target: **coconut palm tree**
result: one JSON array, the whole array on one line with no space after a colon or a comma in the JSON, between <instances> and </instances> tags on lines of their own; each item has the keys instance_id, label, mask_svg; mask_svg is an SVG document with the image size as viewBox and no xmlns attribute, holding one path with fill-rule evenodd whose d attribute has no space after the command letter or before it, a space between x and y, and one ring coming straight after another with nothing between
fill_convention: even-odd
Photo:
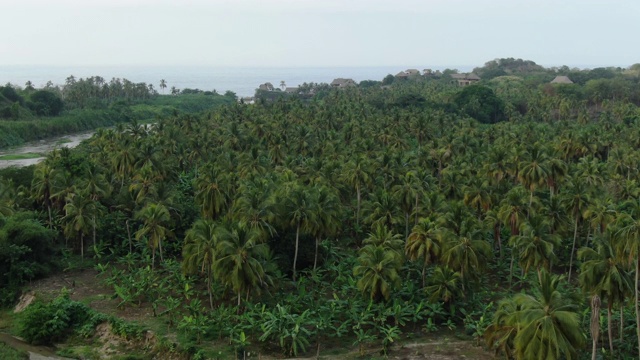
<instances>
[{"instance_id":1,"label":"coconut palm tree","mask_svg":"<svg viewBox=\"0 0 640 360\"><path fill-rule=\"evenodd\" d=\"M584 344L586 336L582 333L578 308L568 297L563 294L560 288L561 277L553 275L543 269L541 272L539 288L531 295L523 293L514 295L514 300L519 309L518 314L518 331L514 339L516 358L527 359L545 359L552 360L565 358L570 359L577 359L577 352Z\"/></svg>"},{"instance_id":2,"label":"coconut palm tree","mask_svg":"<svg viewBox=\"0 0 640 360\"><path fill-rule=\"evenodd\" d=\"M11 182L0 178L0 215L5 216L9 216L13 214L14 191Z\"/></svg>"},{"instance_id":3,"label":"coconut palm tree","mask_svg":"<svg viewBox=\"0 0 640 360\"><path fill-rule=\"evenodd\" d=\"M46 161L37 165L34 171L33 179L31 185L31 191L33 198L41 204L46 205L48 216L48 227L51 228L53 224L52 213L52 205L51 196L53 192L53 185L56 172L52 166Z\"/></svg>"},{"instance_id":4,"label":"coconut palm tree","mask_svg":"<svg viewBox=\"0 0 640 360\"><path fill-rule=\"evenodd\" d=\"M183 257L182 266L184 272L190 274L198 272L202 273L206 277L207 289L211 309L213 309L213 304L212 285L214 276L213 267L218 258L218 248L219 240L217 228L220 226L211 220L197 220L187 232L185 238L185 242L182 252Z\"/></svg>"},{"instance_id":5,"label":"coconut palm tree","mask_svg":"<svg viewBox=\"0 0 640 360\"><path fill-rule=\"evenodd\" d=\"M447 304L451 304L456 299L464 295L464 291L462 286L463 280L461 274L453 270L446 266L437 266L429 280L429 284L425 289L425 293L430 295L429 296L430 301L435 302L441 301Z\"/></svg>"},{"instance_id":6,"label":"coconut palm tree","mask_svg":"<svg viewBox=\"0 0 640 360\"><path fill-rule=\"evenodd\" d=\"M588 208L590 203L593 201L589 190L580 179L571 179L564 192L561 194L562 198L562 202L567 212L571 214L574 224L574 230L573 243L571 248L568 279L569 283L571 280L573 261L578 235L578 227L580 222L583 218L585 212Z\"/></svg>"},{"instance_id":7,"label":"coconut palm tree","mask_svg":"<svg viewBox=\"0 0 640 360\"><path fill-rule=\"evenodd\" d=\"M357 202L356 209L356 225L358 226L360 222L360 214L362 191L371 181L369 173L369 168L370 166L365 157L357 156L346 164L343 174L345 182L356 190L356 198Z\"/></svg>"},{"instance_id":8,"label":"coconut palm tree","mask_svg":"<svg viewBox=\"0 0 640 360\"><path fill-rule=\"evenodd\" d=\"M328 186L319 186L315 192L315 201L318 211L315 221L312 225L312 232L315 236L315 246L314 265L313 269L315 270L317 266L318 256L318 246L321 237L335 235L341 226L339 219L340 212L341 212L338 195L334 189Z\"/></svg>"},{"instance_id":9,"label":"coconut palm tree","mask_svg":"<svg viewBox=\"0 0 640 360\"><path fill-rule=\"evenodd\" d=\"M401 280L399 275L400 263L397 256L392 252L379 245L367 245L360 250L357 264L354 268L354 275L359 278L356 284L359 290L365 294L367 294L370 299L378 301L382 299L388 300L392 290L399 286Z\"/></svg>"},{"instance_id":10,"label":"coconut palm tree","mask_svg":"<svg viewBox=\"0 0 640 360\"><path fill-rule=\"evenodd\" d=\"M459 272L462 282L461 286L464 292L466 282L471 279L477 279L488 262L492 254L490 244L483 239L483 233L480 228L473 226L463 225L463 229L460 235L450 234L445 236L443 242L444 246L442 258L443 262L455 271Z\"/></svg>"},{"instance_id":11,"label":"coconut palm tree","mask_svg":"<svg viewBox=\"0 0 640 360\"><path fill-rule=\"evenodd\" d=\"M549 271L552 261L556 259L554 250L560 245L560 237L556 234L552 234L549 230L549 225L547 219L540 215L531 217L525 222L521 226L520 234L512 237L510 242L519 257L519 263L526 274L532 267L536 269L540 282L541 271L543 268Z\"/></svg>"},{"instance_id":12,"label":"coconut palm tree","mask_svg":"<svg viewBox=\"0 0 640 360\"><path fill-rule=\"evenodd\" d=\"M390 252L401 263L403 259L403 252L404 242L400 234L396 234L385 226L381 224L378 224L373 227L372 231L363 242L363 245L368 246L380 246L386 251Z\"/></svg>"},{"instance_id":13,"label":"coconut palm tree","mask_svg":"<svg viewBox=\"0 0 640 360\"><path fill-rule=\"evenodd\" d=\"M173 234L167 226L170 219L170 215L168 209L162 204L149 203L135 214L135 219L143 222L142 227L136 232L135 236L138 241L146 238L148 245L152 251L152 269L155 265L155 257L156 249L160 250L159 251L161 261L165 261L163 259L162 241Z\"/></svg>"},{"instance_id":14,"label":"coconut palm tree","mask_svg":"<svg viewBox=\"0 0 640 360\"><path fill-rule=\"evenodd\" d=\"M220 215L227 207L229 196L229 187L228 176L222 171L213 165L207 165L195 180L195 199L200 208L203 217L210 219L217 219Z\"/></svg>"},{"instance_id":15,"label":"coconut palm tree","mask_svg":"<svg viewBox=\"0 0 640 360\"><path fill-rule=\"evenodd\" d=\"M632 283L627 264L620 259L617 255L609 233L597 237L595 243L595 249L584 247L578 250L578 257L582 262L579 278L581 286L584 292L592 295L596 295L607 302L608 331L610 352L614 355L612 325L612 310L614 305L618 305L622 306L627 295L631 293Z\"/></svg>"},{"instance_id":16,"label":"coconut palm tree","mask_svg":"<svg viewBox=\"0 0 640 360\"><path fill-rule=\"evenodd\" d=\"M274 200L279 208L280 218L289 226L296 229L295 245L295 249L293 261L293 281L296 281L299 240L301 231L307 233L312 231L313 227L316 222L319 211L315 202L315 198L311 189L295 182L291 184L283 187Z\"/></svg>"},{"instance_id":17,"label":"coconut palm tree","mask_svg":"<svg viewBox=\"0 0 640 360\"><path fill-rule=\"evenodd\" d=\"M167 88L167 84L165 80L166 79L161 79L160 82L159 86L161 89L164 95L164 90Z\"/></svg>"},{"instance_id":18,"label":"coconut palm tree","mask_svg":"<svg viewBox=\"0 0 640 360\"><path fill-rule=\"evenodd\" d=\"M81 256L84 260L84 238L86 234L90 232L93 226L94 215L93 208L96 204L89 197L83 194L72 194L67 197L67 202L64 208L65 215L62 219L64 226L64 231L67 238L78 238L81 252Z\"/></svg>"},{"instance_id":19,"label":"coconut palm tree","mask_svg":"<svg viewBox=\"0 0 640 360\"><path fill-rule=\"evenodd\" d=\"M272 285L271 281L264 268L264 260L269 258L269 249L268 245L261 241L261 234L255 229L251 229L245 226L234 224L235 225L217 228L217 234L219 241L217 248L218 252L218 257L214 266L216 276L221 279L237 293L237 305L240 306L241 294L245 293L248 298L250 291L261 286Z\"/></svg>"},{"instance_id":20,"label":"coconut palm tree","mask_svg":"<svg viewBox=\"0 0 640 360\"><path fill-rule=\"evenodd\" d=\"M640 255L640 202L634 199L629 201L625 204L628 210L622 213L617 222L618 230L615 235L618 240L617 248L618 256L629 264L635 265L635 278L634 283L635 299L634 303L636 315L636 322L638 342L638 349L640 352L640 309L639 305L640 297L640 285L638 285L640 280L640 263L639 259Z\"/></svg>"},{"instance_id":21,"label":"coconut palm tree","mask_svg":"<svg viewBox=\"0 0 640 360\"><path fill-rule=\"evenodd\" d=\"M437 223L428 218L423 218L413 228L409 236L405 245L405 253L411 261L421 260L423 263L422 278L423 288L426 284L426 269L428 265L435 262L440 257L442 245L441 242L441 231L438 226Z\"/></svg>"}]
</instances>

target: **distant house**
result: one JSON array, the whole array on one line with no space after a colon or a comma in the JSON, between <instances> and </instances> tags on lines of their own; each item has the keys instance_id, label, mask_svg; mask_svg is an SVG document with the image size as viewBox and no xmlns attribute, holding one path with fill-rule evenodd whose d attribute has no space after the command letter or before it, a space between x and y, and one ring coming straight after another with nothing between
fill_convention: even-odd
<instances>
[{"instance_id":1,"label":"distant house","mask_svg":"<svg viewBox=\"0 0 640 360\"><path fill-rule=\"evenodd\" d=\"M331 87L336 88L344 88L357 86L357 84L353 79L347 78L336 78L330 83Z\"/></svg>"},{"instance_id":2,"label":"distant house","mask_svg":"<svg viewBox=\"0 0 640 360\"><path fill-rule=\"evenodd\" d=\"M253 104L255 104L255 98L253 97L241 97L243 98L239 98L238 101L239 103L248 105Z\"/></svg>"},{"instance_id":3,"label":"distant house","mask_svg":"<svg viewBox=\"0 0 640 360\"><path fill-rule=\"evenodd\" d=\"M416 69L408 69L404 72L409 76L419 76L421 72Z\"/></svg>"},{"instance_id":4,"label":"distant house","mask_svg":"<svg viewBox=\"0 0 640 360\"><path fill-rule=\"evenodd\" d=\"M407 78L409 77L409 73L408 75L405 71L400 71L399 73L395 75L395 77L400 78Z\"/></svg>"},{"instance_id":5,"label":"distant house","mask_svg":"<svg viewBox=\"0 0 640 360\"><path fill-rule=\"evenodd\" d=\"M458 84L460 86L467 86L477 82L481 80L480 77L473 73L468 73L470 74L452 74L451 76L453 80L453 82Z\"/></svg>"},{"instance_id":6,"label":"distant house","mask_svg":"<svg viewBox=\"0 0 640 360\"><path fill-rule=\"evenodd\" d=\"M273 86L270 82L266 82L266 83L259 85L259 90L266 91L274 91L274 87Z\"/></svg>"},{"instance_id":7,"label":"distant house","mask_svg":"<svg viewBox=\"0 0 640 360\"><path fill-rule=\"evenodd\" d=\"M567 76L563 76L559 75L561 76L557 76L549 83L554 84L573 84L573 80L572 82Z\"/></svg>"},{"instance_id":8,"label":"distant house","mask_svg":"<svg viewBox=\"0 0 640 360\"><path fill-rule=\"evenodd\" d=\"M285 93L294 94L298 94L299 92L299 87L286 87L284 91Z\"/></svg>"}]
</instances>

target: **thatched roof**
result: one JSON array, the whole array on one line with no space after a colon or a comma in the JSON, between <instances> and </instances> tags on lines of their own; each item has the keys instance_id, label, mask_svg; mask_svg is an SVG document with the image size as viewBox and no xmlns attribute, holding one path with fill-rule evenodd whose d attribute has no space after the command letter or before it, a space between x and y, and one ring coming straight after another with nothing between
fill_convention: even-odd
<instances>
[{"instance_id":1,"label":"thatched roof","mask_svg":"<svg viewBox=\"0 0 640 360\"><path fill-rule=\"evenodd\" d=\"M573 80L572 82L567 76L557 76L549 83L556 84L573 84Z\"/></svg>"},{"instance_id":2,"label":"thatched roof","mask_svg":"<svg viewBox=\"0 0 640 360\"><path fill-rule=\"evenodd\" d=\"M347 78L337 78L332 81L330 85L333 87L341 87L339 88L351 86L356 86L357 84L353 79Z\"/></svg>"}]
</instances>

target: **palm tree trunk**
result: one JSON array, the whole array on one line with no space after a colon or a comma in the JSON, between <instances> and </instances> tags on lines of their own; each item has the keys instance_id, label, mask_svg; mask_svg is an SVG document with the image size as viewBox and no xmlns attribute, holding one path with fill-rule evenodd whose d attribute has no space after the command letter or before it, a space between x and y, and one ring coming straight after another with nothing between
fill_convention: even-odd
<instances>
[{"instance_id":1,"label":"palm tree trunk","mask_svg":"<svg viewBox=\"0 0 640 360\"><path fill-rule=\"evenodd\" d=\"M502 245L501 240L501 227L500 222L496 222L494 225L494 237L497 241L499 250L499 254L501 260L502 259L503 253Z\"/></svg>"},{"instance_id":2,"label":"palm tree trunk","mask_svg":"<svg viewBox=\"0 0 640 360\"><path fill-rule=\"evenodd\" d=\"M48 213L49 223L48 225L49 229L52 229L52 210L50 205L47 205Z\"/></svg>"},{"instance_id":3,"label":"palm tree trunk","mask_svg":"<svg viewBox=\"0 0 640 360\"><path fill-rule=\"evenodd\" d=\"M211 280L211 270L210 265L207 271L207 289L209 297L210 309L213 310L213 301L212 297Z\"/></svg>"},{"instance_id":4,"label":"palm tree trunk","mask_svg":"<svg viewBox=\"0 0 640 360\"><path fill-rule=\"evenodd\" d=\"M241 293L242 292L238 291L237 296L237 302L238 312L240 311L239 308L240 310L241 298Z\"/></svg>"},{"instance_id":5,"label":"palm tree trunk","mask_svg":"<svg viewBox=\"0 0 640 360\"><path fill-rule=\"evenodd\" d=\"M315 271L317 266L318 252L318 250L319 236L316 236L315 243L315 248L314 263L313 270Z\"/></svg>"},{"instance_id":6,"label":"palm tree trunk","mask_svg":"<svg viewBox=\"0 0 640 360\"><path fill-rule=\"evenodd\" d=\"M357 202L356 221L356 225L359 225L360 211L361 199L360 186L358 185L356 185L357 198Z\"/></svg>"},{"instance_id":7,"label":"palm tree trunk","mask_svg":"<svg viewBox=\"0 0 640 360\"><path fill-rule=\"evenodd\" d=\"M640 276L639 277L640 271L640 262L636 257L636 263L635 286L635 302L634 307L635 305L636 319L637 330L638 344L638 348L640 352L640 309L638 305L639 297L639 292L638 283Z\"/></svg>"},{"instance_id":8,"label":"palm tree trunk","mask_svg":"<svg viewBox=\"0 0 640 360\"><path fill-rule=\"evenodd\" d=\"M597 295L593 295L591 302L591 312L592 310L591 318L590 327L592 338L592 360L596 360L597 350L597 346L599 335L600 327L599 323L600 303L600 299Z\"/></svg>"},{"instance_id":9,"label":"palm tree trunk","mask_svg":"<svg viewBox=\"0 0 640 360\"><path fill-rule=\"evenodd\" d=\"M81 230L80 234L81 256L82 260L84 260L84 234Z\"/></svg>"},{"instance_id":10,"label":"palm tree trunk","mask_svg":"<svg viewBox=\"0 0 640 360\"><path fill-rule=\"evenodd\" d=\"M409 218L410 214L408 212L406 213L405 214L405 241L408 237L409 225Z\"/></svg>"},{"instance_id":11,"label":"palm tree trunk","mask_svg":"<svg viewBox=\"0 0 640 360\"><path fill-rule=\"evenodd\" d=\"M159 252L161 263L163 262L163 256L162 243L162 239L160 239L158 240L159 248Z\"/></svg>"},{"instance_id":12,"label":"palm tree trunk","mask_svg":"<svg viewBox=\"0 0 640 360\"><path fill-rule=\"evenodd\" d=\"M514 260L514 255L512 251L511 257L509 273L509 289L513 288L512 287L513 270Z\"/></svg>"},{"instance_id":13,"label":"palm tree trunk","mask_svg":"<svg viewBox=\"0 0 640 360\"><path fill-rule=\"evenodd\" d=\"M613 342L612 325L612 303L610 299L608 301L607 318L608 316L607 322L608 320L608 331L609 345L611 354L614 354Z\"/></svg>"},{"instance_id":14,"label":"palm tree trunk","mask_svg":"<svg viewBox=\"0 0 640 360\"><path fill-rule=\"evenodd\" d=\"M418 194L416 194L415 201L415 210L414 208L415 214L415 221L414 225L416 225L418 224L419 212L420 212L419 205L419 198Z\"/></svg>"},{"instance_id":15,"label":"palm tree trunk","mask_svg":"<svg viewBox=\"0 0 640 360\"><path fill-rule=\"evenodd\" d=\"M132 252L132 241L130 229L129 223L129 219L128 218L125 222L127 230L127 232L129 243L129 250L131 254Z\"/></svg>"},{"instance_id":16,"label":"palm tree trunk","mask_svg":"<svg viewBox=\"0 0 640 360\"><path fill-rule=\"evenodd\" d=\"M299 242L299 236L300 226L300 222L298 222L296 233L295 250L294 254L293 269L293 280L295 283L296 279L296 268L298 252Z\"/></svg>"},{"instance_id":17,"label":"palm tree trunk","mask_svg":"<svg viewBox=\"0 0 640 360\"><path fill-rule=\"evenodd\" d=\"M94 214L93 216L93 244L94 248L96 244L96 218Z\"/></svg>"},{"instance_id":18,"label":"palm tree trunk","mask_svg":"<svg viewBox=\"0 0 640 360\"><path fill-rule=\"evenodd\" d=\"M574 254L576 243L577 237L578 223L579 219L576 215L574 230L574 235L570 258L570 263L568 279L569 284L571 282L572 268ZM640 331L639 333L639 345L640 343Z\"/></svg>"},{"instance_id":19,"label":"palm tree trunk","mask_svg":"<svg viewBox=\"0 0 640 360\"><path fill-rule=\"evenodd\" d=\"M424 288L426 285L426 274L427 262L425 261L423 262L422 275L422 287Z\"/></svg>"},{"instance_id":20,"label":"palm tree trunk","mask_svg":"<svg viewBox=\"0 0 640 360\"><path fill-rule=\"evenodd\" d=\"M619 332L620 341L622 344L624 336L624 305L621 301L620 306L620 334Z\"/></svg>"}]
</instances>

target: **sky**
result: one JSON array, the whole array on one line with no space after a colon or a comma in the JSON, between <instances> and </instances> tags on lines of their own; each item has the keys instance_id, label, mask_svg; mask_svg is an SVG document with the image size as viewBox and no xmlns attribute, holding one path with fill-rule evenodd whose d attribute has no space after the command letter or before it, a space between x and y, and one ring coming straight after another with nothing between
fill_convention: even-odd
<instances>
[{"instance_id":1,"label":"sky","mask_svg":"<svg viewBox=\"0 0 640 360\"><path fill-rule=\"evenodd\" d=\"M570 65L579 67L626 66L640 62L640 48L637 43L640 32L640 1L634 0L257 0L0 0L0 65L108 66L119 65L158 66L175 65L204 66L303 67L416 65L447 66L479 66L494 58L511 57L531 60L546 66Z\"/></svg>"}]
</instances>

